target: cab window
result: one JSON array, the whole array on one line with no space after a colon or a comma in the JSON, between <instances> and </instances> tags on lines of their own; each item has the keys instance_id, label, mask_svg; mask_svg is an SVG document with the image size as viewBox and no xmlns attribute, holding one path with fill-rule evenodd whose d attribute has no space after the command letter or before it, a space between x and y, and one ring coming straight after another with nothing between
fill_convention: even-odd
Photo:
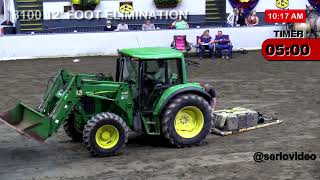
<instances>
[{"instance_id":1,"label":"cab window","mask_svg":"<svg viewBox=\"0 0 320 180\"><path fill-rule=\"evenodd\" d=\"M153 61L145 61L144 64L144 76L148 81L152 81L154 83L152 84L172 85L181 84L182 80L181 73L181 61L177 60L157 60Z\"/></svg>"},{"instance_id":2,"label":"cab window","mask_svg":"<svg viewBox=\"0 0 320 180\"><path fill-rule=\"evenodd\" d=\"M180 84L182 83L182 78L181 73L182 75L181 68L181 60L168 60L168 69L169 83L173 85Z\"/></svg>"}]
</instances>

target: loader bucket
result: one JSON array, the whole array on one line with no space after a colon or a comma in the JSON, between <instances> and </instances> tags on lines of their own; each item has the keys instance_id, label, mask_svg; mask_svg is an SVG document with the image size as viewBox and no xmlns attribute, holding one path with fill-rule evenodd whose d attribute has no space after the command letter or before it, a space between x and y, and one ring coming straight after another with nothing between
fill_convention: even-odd
<instances>
[{"instance_id":1,"label":"loader bucket","mask_svg":"<svg viewBox=\"0 0 320 180\"><path fill-rule=\"evenodd\" d=\"M42 114L28 107L22 103L18 103L15 107L8 111L0 115L0 120L6 124L13 128L20 133L27 136L40 142L43 142L48 138L50 129L50 123L49 118Z\"/></svg>"}]
</instances>

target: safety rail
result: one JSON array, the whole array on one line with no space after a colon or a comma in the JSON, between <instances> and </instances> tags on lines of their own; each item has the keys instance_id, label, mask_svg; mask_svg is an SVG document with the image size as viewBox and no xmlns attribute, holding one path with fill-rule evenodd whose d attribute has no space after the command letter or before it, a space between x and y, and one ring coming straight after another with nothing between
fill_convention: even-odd
<instances>
[{"instance_id":1,"label":"safety rail","mask_svg":"<svg viewBox=\"0 0 320 180\"><path fill-rule=\"evenodd\" d=\"M80 26L62 27L58 27L54 28L46 27L42 28L45 30L41 31L29 32L27 34L33 33L36 34L58 33L65 33L84 32L100 32L104 31L104 25L99 25L97 26ZM189 23L190 28L194 28L219 27L225 27L227 26L225 22L210 23L206 22L193 22ZM141 30L142 28L142 24L128 24L129 30ZM171 28L170 28L170 24L162 24L156 23L155 26L158 29L173 29Z\"/></svg>"}]
</instances>

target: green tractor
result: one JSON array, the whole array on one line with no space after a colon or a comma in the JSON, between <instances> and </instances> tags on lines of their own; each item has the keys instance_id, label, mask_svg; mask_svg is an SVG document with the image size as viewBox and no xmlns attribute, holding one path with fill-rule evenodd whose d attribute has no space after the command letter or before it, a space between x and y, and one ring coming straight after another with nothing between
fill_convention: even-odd
<instances>
[{"instance_id":1,"label":"green tractor","mask_svg":"<svg viewBox=\"0 0 320 180\"><path fill-rule=\"evenodd\" d=\"M63 70L59 71L52 79L40 105L36 110L32 109L20 102L16 107L0 115L1 120L21 133L42 142L55 133L62 125L66 133L75 141L83 141L87 149L95 156L109 156L117 154L128 141L129 129L136 132L157 136L163 136L168 142L177 147L193 146L200 143L210 132L213 125L212 111L210 107L211 97L198 83L187 83L186 70L187 63L181 52L168 48L132 48L120 50L117 61L116 74L115 78L101 74L73 74Z\"/></svg>"}]
</instances>

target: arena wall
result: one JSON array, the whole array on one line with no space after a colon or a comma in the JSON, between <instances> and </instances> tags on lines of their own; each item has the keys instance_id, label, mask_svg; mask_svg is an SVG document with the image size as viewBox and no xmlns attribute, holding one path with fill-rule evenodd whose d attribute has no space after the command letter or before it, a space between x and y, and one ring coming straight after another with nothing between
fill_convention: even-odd
<instances>
[{"instance_id":1,"label":"arena wall","mask_svg":"<svg viewBox=\"0 0 320 180\"><path fill-rule=\"evenodd\" d=\"M112 32L90 33L49 34L39 35L22 35L6 36L0 37L0 60L6 60L23 59L67 57L86 56L109 55L116 55L118 49L124 48L145 47L151 46L156 47L170 47L174 35L187 35L187 40L194 45L196 42L196 36L201 35L205 29L190 29L188 30L166 30L148 31ZM278 30L284 28L281 26L265 26L263 27L249 27L227 28L213 28L209 29L212 35L216 34L218 30L222 30L225 34L229 34L235 50L242 48L249 50L255 50L260 49L264 40L269 38L274 37L273 30Z\"/></svg>"}]
</instances>

